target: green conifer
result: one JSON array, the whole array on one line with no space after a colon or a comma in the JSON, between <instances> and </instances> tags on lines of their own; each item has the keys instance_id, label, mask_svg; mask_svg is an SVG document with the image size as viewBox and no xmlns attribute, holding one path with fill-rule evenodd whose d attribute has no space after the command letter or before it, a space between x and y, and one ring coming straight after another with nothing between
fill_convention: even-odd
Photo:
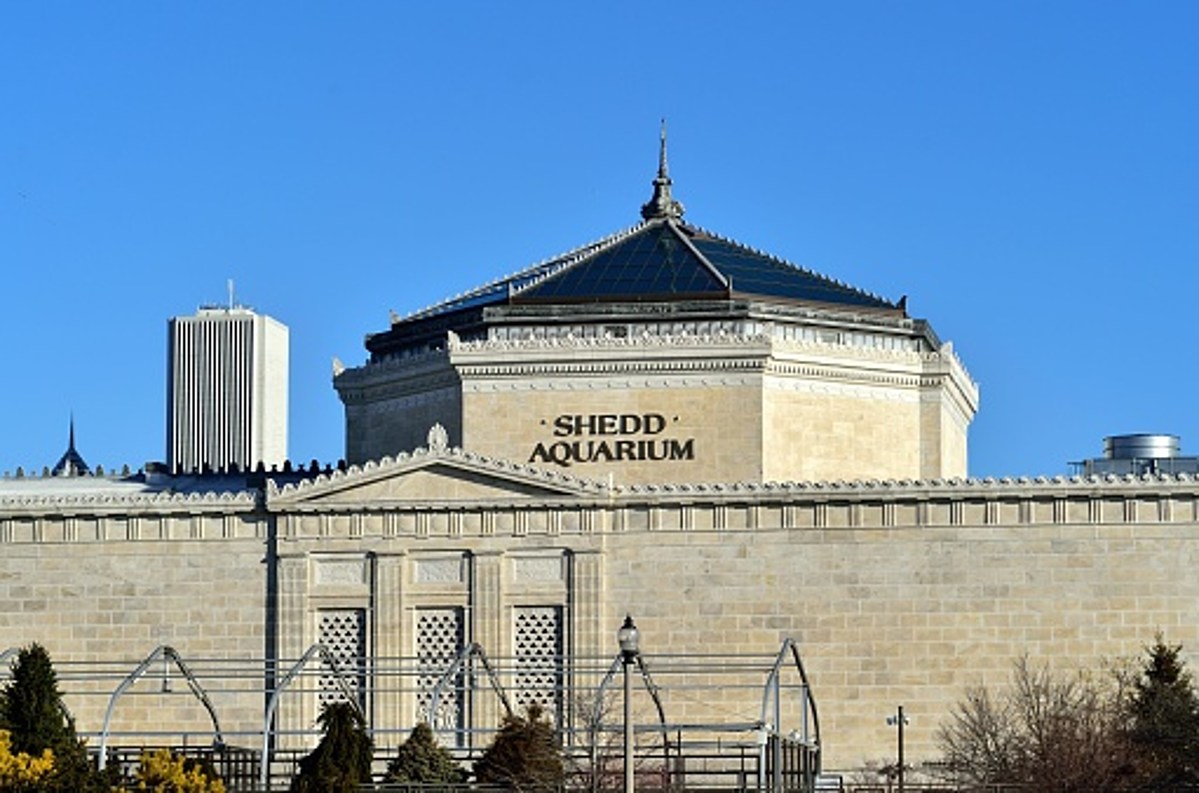
<instances>
[{"instance_id":1,"label":"green conifer","mask_svg":"<svg viewBox=\"0 0 1199 793\"><path fill-rule=\"evenodd\" d=\"M301 760L299 770L290 787L291 793L353 793L359 785L370 781L373 755L373 742L366 732L364 720L359 710L344 701L326 705L318 719L324 735L315 749Z\"/></svg>"},{"instance_id":2,"label":"green conifer","mask_svg":"<svg viewBox=\"0 0 1199 793\"><path fill-rule=\"evenodd\" d=\"M398 748L396 757L388 764L386 781L397 783L456 784L464 782L466 777L464 770L459 766L447 749L438 744L432 730L427 723L420 722L414 728L408 739Z\"/></svg>"}]
</instances>

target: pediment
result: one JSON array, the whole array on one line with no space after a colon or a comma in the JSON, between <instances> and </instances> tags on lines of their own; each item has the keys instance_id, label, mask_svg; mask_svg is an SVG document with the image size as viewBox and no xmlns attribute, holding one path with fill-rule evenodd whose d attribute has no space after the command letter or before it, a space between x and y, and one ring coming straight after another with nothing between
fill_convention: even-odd
<instances>
[{"instance_id":1,"label":"pediment","mask_svg":"<svg viewBox=\"0 0 1199 793\"><path fill-rule=\"evenodd\" d=\"M268 487L267 500L272 508L305 505L393 504L468 503L572 497L592 497L607 490L602 484L528 466L484 457L457 449L422 449L409 454L390 457L280 488Z\"/></svg>"}]
</instances>

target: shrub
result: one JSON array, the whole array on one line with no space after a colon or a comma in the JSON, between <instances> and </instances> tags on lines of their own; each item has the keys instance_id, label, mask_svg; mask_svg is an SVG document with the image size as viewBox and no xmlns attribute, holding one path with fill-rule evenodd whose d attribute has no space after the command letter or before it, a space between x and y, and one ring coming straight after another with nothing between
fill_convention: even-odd
<instances>
[{"instance_id":1,"label":"shrub","mask_svg":"<svg viewBox=\"0 0 1199 793\"><path fill-rule=\"evenodd\" d=\"M465 781L466 774L446 749L438 744L432 730L426 722L420 722L414 728L408 739L398 748L397 755L388 765L385 781L399 783L426 783L457 784Z\"/></svg>"},{"instance_id":2,"label":"shrub","mask_svg":"<svg viewBox=\"0 0 1199 793\"><path fill-rule=\"evenodd\" d=\"M501 727L493 742L473 766L479 783L500 785L516 791L537 791L558 789L563 784L565 773L562 755L556 740L553 727L538 705L533 704L528 707L526 719L510 714L504 717Z\"/></svg>"},{"instance_id":3,"label":"shrub","mask_svg":"<svg viewBox=\"0 0 1199 793\"><path fill-rule=\"evenodd\" d=\"M142 754L136 776L137 784L132 790L138 793L225 793L226 789L222 781L204 768L203 764L194 760L175 756L166 748ZM130 793L124 788L120 788L118 793Z\"/></svg>"},{"instance_id":4,"label":"shrub","mask_svg":"<svg viewBox=\"0 0 1199 793\"><path fill-rule=\"evenodd\" d=\"M349 703L340 702L325 706L318 720L324 734L318 746L300 761L300 768L290 787L291 793L352 793L359 785L370 780L373 755L373 742L366 733L364 720L360 712Z\"/></svg>"},{"instance_id":5,"label":"shrub","mask_svg":"<svg viewBox=\"0 0 1199 793\"><path fill-rule=\"evenodd\" d=\"M9 732L5 730L0 730L0 791L36 791L44 788L52 779L55 770L53 751L46 749L36 756L23 752L13 752Z\"/></svg>"},{"instance_id":6,"label":"shrub","mask_svg":"<svg viewBox=\"0 0 1199 793\"><path fill-rule=\"evenodd\" d=\"M0 693L0 728L8 732L11 754L41 758L48 749L53 756L52 769L40 782L37 790L79 792L101 787L102 783L92 769L84 745L76 736L74 725L63 704L52 663L48 653L41 645L35 643L19 651L11 669L12 678Z\"/></svg>"}]
</instances>

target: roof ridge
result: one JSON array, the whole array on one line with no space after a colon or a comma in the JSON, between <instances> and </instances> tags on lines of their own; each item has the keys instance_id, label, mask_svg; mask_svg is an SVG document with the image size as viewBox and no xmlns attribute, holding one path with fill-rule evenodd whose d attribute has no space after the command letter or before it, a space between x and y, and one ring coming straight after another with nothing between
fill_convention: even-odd
<instances>
[{"instance_id":1,"label":"roof ridge","mask_svg":"<svg viewBox=\"0 0 1199 793\"><path fill-rule=\"evenodd\" d=\"M668 218L666 222L676 238L678 238L692 254L696 256L704 267L729 291L733 289L731 278L727 276L698 249L674 220Z\"/></svg>"},{"instance_id":2,"label":"roof ridge","mask_svg":"<svg viewBox=\"0 0 1199 793\"><path fill-rule=\"evenodd\" d=\"M794 270L800 273L820 280L847 292L859 294L891 306L896 306L892 301L876 293L853 286L834 277L784 259L775 254L760 249L723 234L711 230L696 224L684 222L684 226L714 239L735 246L778 265Z\"/></svg>"},{"instance_id":3,"label":"roof ridge","mask_svg":"<svg viewBox=\"0 0 1199 793\"><path fill-rule=\"evenodd\" d=\"M518 291L522 291L532 283L539 283L551 274L555 274L583 257L604 247L620 241L646 225L649 221L642 221L634 225L609 234L559 254L549 256L535 263L491 280L477 287L437 301L402 316L399 322L422 318L450 307L455 303L461 302L499 288L507 283L511 290L512 282L525 277L531 278L531 282L521 285Z\"/></svg>"},{"instance_id":4,"label":"roof ridge","mask_svg":"<svg viewBox=\"0 0 1199 793\"><path fill-rule=\"evenodd\" d=\"M509 294L514 295L530 290L577 264L595 255L624 241L651 224L652 220L644 220L631 226L608 235L604 238L575 249L567 254L560 255L554 259L561 265L556 267L548 266L543 271Z\"/></svg>"}]
</instances>

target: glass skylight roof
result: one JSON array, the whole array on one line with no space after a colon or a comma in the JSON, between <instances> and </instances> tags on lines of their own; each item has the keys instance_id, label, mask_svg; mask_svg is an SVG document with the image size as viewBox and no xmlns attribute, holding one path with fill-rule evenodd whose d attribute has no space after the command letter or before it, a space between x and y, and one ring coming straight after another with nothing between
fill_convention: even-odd
<instances>
[{"instance_id":1,"label":"glass skylight roof","mask_svg":"<svg viewBox=\"0 0 1199 793\"><path fill-rule=\"evenodd\" d=\"M737 295L882 309L897 309L891 302L677 221L656 219L555 258L410 315L406 320L419 320L481 306L514 303L591 302L718 298Z\"/></svg>"},{"instance_id":2,"label":"glass skylight roof","mask_svg":"<svg viewBox=\"0 0 1199 793\"><path fill-rule=\"evenodd\" d=\"M753 251L736 244L697 233L691 241L711 264L729 279L733 292L799 300L879 308L893 308L892 304L861 291Z\"/></svg>"},{"instance_id":3,"label":"glass skylight roof","mask_svg":"<svg viewBox=\"0 0 1199 793\"><path fill-rule=\"evenodd\" d=\"M519 301L622 299L651 299L673 296L724 295L726 287L709 266L704 263L667 223L654 223L623 240L533 285L515 297Z\"/></svg>"}]
</instances>

